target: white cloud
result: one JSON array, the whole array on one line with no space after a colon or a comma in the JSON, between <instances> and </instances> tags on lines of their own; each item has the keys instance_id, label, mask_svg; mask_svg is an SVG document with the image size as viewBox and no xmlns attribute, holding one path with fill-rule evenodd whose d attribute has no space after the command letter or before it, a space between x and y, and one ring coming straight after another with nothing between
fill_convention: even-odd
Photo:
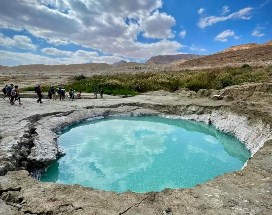
<instances>
[{"instance_id":1,"label":"white cloud","mask_svg":"<svg viewBox=\"0 0 272 215\"><path fill-rule=\"evenodd\" d=\"M230 12L229 8L230 7L226 5L222 7L222 15L224 15Z\"/></svg>"},{"instance_id":2,"label":"white cloud","mask_svg":"<svg viewBox=\"0 0 272 215\"><path fill-rule=\"evenodd\" d=\"M2 34L0 34L0 46L6 47L9 48L13 47L24 50L36 50L37 47L32 43L32 41L29 37L21 35L16 35L12 38L8 37L6 37Z\"/></svg>"},{"instance_id":3,"label":"white cloud","mask_svg":"<svg viewBox=\"0 0 272 215\"><path fill-rule=\"evenodd\" d=\"M47 38L47 42L56 46L66 45L71 44L71 42L63 40L59 40L53 39L53 40L49 38Z\"/></svg>"},{"instance_id":4,"label":"white cloud","mask_svg":"<svg viewBox=\"0 0 272 215\"><path fill-rule=\"evenodd\" d=\"M205 11L205 9L203 8L201 8L196 12L200 15L202 15Z\"/></svg>"},{"instance_id":5,"label":"white cloud","mask_svg":"<svg viewBox=\"0 0 272 215\"><path fill-rule=\"evenodd\" d=\"M187 34L186 30L182 30L179 34L179 35L181 38L185 38L186 34Z\"/></svg>"},{"instance_id":6,"label":"white cloud","mask_svg":"<svg viewBox=\"0 0 272 215\"><path fill-rule=\"evenodd\" d=\"M1 65L8 66L24 65L31 64L60 64L60 62L59 60L55 58L51 58L43 56L30 53L19 53L7 51L4 51L0 50L0 56L1 54L0 63Z\"/></svg>"},{"instance_id":7,"label":"white cloud","mask_svg":"<svg viewBox=\"0 0 272 215\"><path fill-rule=\"evenodd\" d=\"M206 50L207 49L203 48L197 46L193 44L192 45L190 48L190 50L195 51L201 52L205 52Z\"/></svg>"},{"instance_id":8,"label":"white cloud","mask_svg":"<svg viewBox=\"0 0 272 215\"><path fill-rule=\"evenodd\" d=\"M259 8L261 8L272 2L272 0L265 0L260 6Z\"/></svg>"},{"instance_id":9,"label":"white cloud","mask_svg":"<svg viewBox=\"0 0 272 215\"><path fill-rule=\"evenodd\" d=\"M81 50L77 50L73 55L73 57L78 58L91 58L99 56L97 52L92 52Z\"/></svg>"},{"instance_id":10,"label":"white cloud","mask_svg":"<svg viewBox=\"0 0 272 215\"><path fill-rule=\"evenodd\" d=\"M45 54L51 56L66 56L68 57L73 55L73 52L69 51L64 51L54 48L50 47L52 48L43 48L41 51Z\"/></svg>"},{"instance_id":11,"label":"white cloud","mask_svg":"<svg viewBox=\"0 0 272 215\"><path fill-rule=\"evenodd\" d=\"M264 28L264 27L257 26L252 32L251 35L255 37L260 37L265 36L265 34L261 32Z\"/></svg>"},{"instance_id":12,"label":"white cloud","mask_svg":"<svg viewBox=\"0 0 272 215\"><path fill-rule=\"evenodd\" d=\"M106 50L108 53L112 53L117 46L118 48L118 54L122 56L132 56L135 58L143 60L148 59L153 56L158 55L163 55L176 53L176 50L181 49L179 48L184 47L179 43L175 41L163 40L162 40L158 42L147 44L149 43L143 43L131 41L119 40L115 45L115 47L109 46L108 46Z\"/></svg>"},{"instance_id":13,"label":"white cloud","mask_svg":"<svg viewBox=\"0 0 272 215\"><path fill-rule=\"evenodd\" d=\"M216 24L216 23L225 21L233 19L242 19L247 20L251 19L250 12L254 9L251 7L246 7L234 13L232 13L227 16L210 16L201 18L198 23L198 27L203 28Z\"/></svg>"},{"instance_id":14,"label":"white cloud","mask_svg":"<svg viewBox=\"0 0 272 215\"><path fill-rule=\"evenodd\" d=\"M129 61L129 59L120 55L115 54L110 56L99 56L97 52L80 50L73 52L69 52L61 50L54 48L46 48L41 50L49 56L45 56L29 53L20 53L5 51L0 51L0 65L12 66L16 65L35 64L69 64L92 63L108 63L110 64L118 61L123 60ZM123 51L129 55L136 56L134 60L145 60L160 53L163 55L171 54L181 47L180 43L173 41L163 40L156 43L147 44L128 42L125 47L120 45L120 52L122 53Z\"/></svg>"},{"instance_id":15,"label":"white cloud","mask_svg":"<svg viewBox=\"0 0 272 215\"><path fill-rule=\"evenodd\" d=\"M238 39L239 37L234 34L236 33L232 30L226 30L222 32L215 37L214 40L223 42L227 42L228 40L228 38L234 37L232 38Z\"/></svg>"},{"instance_id":16,"label":"white cloud","mask_svg":"<svg viewBox=\"0 0 272 215\"><path fill-rule=\"evenodd\" d=\"M171 16L168 15L164 13L160 13L159 11L155 11L152 15L142 19L140 23L141 26L144 30L144 36L150 38L164 39L173 37L173 34L171 30L171 27L175 25L175 19Z\"/></svg>"},{"instance_id":17,"label":"white cloud","mask_svg":"<svg viewBox=\"0 0 272 215\"><path fill-rule=\"evenodd\" d=\"M175 41L167 41L166 39L171 38L175 35L171 28L175 25L175 19L171 16L158 10L162 7L162 0L139 0L129 1L119 0L111 1L105 0L95 1L79 0L81 1L67 0L13 0L11 5L10 0L0 0L0 27L6 27L13 26L13 28L22 28L28 31L35 36L57 45L72 43L93 49L106 54L122 56L133 58L141 58L150 57L150 53L155 53L151 50L147 52L147 48L156 48L156 55L166 53L176 54L182 45ZM138 37L141 33L144 37L159 39L159 41L147 44L138 41ZM161 43L163 48L157 48ZM164 46L167 42L168 46Z\"/></svg>"},{"instance_id":18,"label":"white cloud","mask_svg":"<svg viewBox=\"0 0 272 215\"><path fill-rule=\"evenodd\" d=\"M10 66L20 65L37 64L55 65L64 64L72 64L93 63L109 63L109 64L122 60L127 60L127 59L117 56L99 56L96 54L92 52L89 53L85 51L81 50L72 53L72 55L68 57L64 57L60 55L58 56L44 56L36 54L30 53L20 53L0 50L0 56L1 54L0 63L1 65Z\"/></svg>"}]
</instances>

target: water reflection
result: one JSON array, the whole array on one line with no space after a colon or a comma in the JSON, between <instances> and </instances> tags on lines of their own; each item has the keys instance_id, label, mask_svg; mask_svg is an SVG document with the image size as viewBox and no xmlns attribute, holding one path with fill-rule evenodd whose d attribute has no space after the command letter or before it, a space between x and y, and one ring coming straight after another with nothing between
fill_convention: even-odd
<instances>
[{"instance_id":1,"label":"water reflection","mask_svg":"<svg viewBox=\"0 0 272 215\"><path fill-rule=\"evenodd\" d=\"M69 128L59 137L59 144L65 149L66 155L51 165L42 177L42 181L50 181L60 183L73 184L75 183L100 189L122 192L128 190L139 192L162 190L167 187L190 187L203 182L225 172L233 171L242 167L244 162L249 158L250 154L240 142L234 138L228 135L218 131L213 127L201 123L184 120L176 120L158 117L133 117L120 119L112 118L105 120L98 120L91 122L87 122Z\"/></svg>"},{"instance_id":2,"label":"water reflection","mask_svg":"<svg viewBox=\"0 0 272 215\"><path fill-rule=\"evenodd\" d=\"M209 126L203 123L194 121L178 119L171 119L160 117L139 117L137 118L127 118L127 120L133 120L146 121L158 123L162 123L170 125L179 127L187 130L187 131L203 133L205 134L217 138L212 140L213 142L217 140L218 138L219 142L223 144L225 150L229 155L237 158L243 162L246 162L250 156L251 156L250 151L246 150L245 145L240 142L239 140L232 136L228 134L222 132L218 130L213 126ZM209 142L208 138L206 140Z\"/></svg>"}]
</instances>

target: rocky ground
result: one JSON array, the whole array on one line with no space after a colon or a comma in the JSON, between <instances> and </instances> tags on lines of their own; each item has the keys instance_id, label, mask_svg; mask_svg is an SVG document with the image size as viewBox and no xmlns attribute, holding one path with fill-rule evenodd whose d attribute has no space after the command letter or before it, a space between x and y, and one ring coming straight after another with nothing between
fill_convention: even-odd
<instances>
[{"instance_id":1,"label":"rocky ground","mask_svg":"<svg viewBox=\"0 0 272 215\"><path fill-rule=\"evenodd\" d=\"M58 214L178 214L270 214L272 207L272 160L271 156L272 150L271 118L272 84L254 84L237 87L228 88L223 91L214 92L201 90L198 94L184 90L174 93L159 91L128 98L124 98L107 96L103 99L80 99L73 101L54 101L44 100L44 104L38 104L34 98L23 98L21 107L17 104L11 106L7 100L0 99L1 114L0 119L0 214L7 215L12 214L37 214L41 215ZM57 131L76 122L93 117L107 117L111 115L142 115L144 114L156 114L173 116L201 121L208 123L209 121L219 129L233 134L243 142L252 152L253 156L248 162L246 167L242 170L220 176L213 180L190 189L166 189L161 192L155 192L140 194L130 192L119 194L112 192L101 191L76 185L71 186L51 183L42 183L30 176L30 172L34 169L42 168L51 163L62 153L56 143ZM220 94L225 99L219 100L211 99L214 94Z\"/></svg>"}]
</instances>

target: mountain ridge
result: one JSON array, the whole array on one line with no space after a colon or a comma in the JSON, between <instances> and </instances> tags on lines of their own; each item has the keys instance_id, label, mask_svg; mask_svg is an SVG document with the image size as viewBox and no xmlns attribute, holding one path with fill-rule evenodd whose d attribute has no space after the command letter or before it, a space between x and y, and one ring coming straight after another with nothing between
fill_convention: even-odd
<instances>
[{"instance_id":1,"label":"mountain ridge","mask_svg":"<svg viewBox=\"0 0 272 215\"><path fill-rule=\"evenodd\" d=\"M160 55L154 56L147 60L146 63L147 64L167 64L171 63L175 61L179 61L181 60L185 61L201 57L203 55L191 54L178 54L176 55Z\"/></svg>"},{"instance_id":2,"label":"mountain ridge","mask_svg":"<svg viewBox=\"0 0 272 215\"><path fill-rule=\"evenodd\" d=\"M272 40L271 40L267 42L262 44L252 43L243 44L229 47L229 48L222 50L224 51L222 51L218 53L223 53L233 51L241 50L245 50L259 47L263 47L272 45Z\"/></svg>"},{"instance_id":3,"label":"mountain ridge","mask_svg":"<svg viewBox=\"0 0 272 215\"><path fill-rule=\"evenodd\" d=\"M176 70L187 68L199 69L204 68L220 67L229 66L239 66L243 64L265 65L272 64L272 41L269 41L263 44L257 44L253 43L240 45L231 47L220 52L195 59L189 60L185 62L178 62L174 65L170 68Z\"/></svg>"}]
</instances>

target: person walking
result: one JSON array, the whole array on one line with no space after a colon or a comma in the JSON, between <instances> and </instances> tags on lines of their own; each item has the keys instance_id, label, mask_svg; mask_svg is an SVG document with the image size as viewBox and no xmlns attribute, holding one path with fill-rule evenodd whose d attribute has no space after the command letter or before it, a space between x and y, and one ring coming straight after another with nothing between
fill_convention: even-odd
<instances>
[{"instance_id":1,"label":"person walking","mask_svg":"<svg viewBox=\"0 0 272 215\"><path fill-rule=\"evenodd\" d=\"M94 88L94 98L97 99L98 90L96 86Z\"/></svg>"},{"instance_id":2,"label":"person walking","mask_svg":"<svg viewBox=\"0 0 272 215\"><path fill-rule=\"evenodd\" d=\"M73 101L75 97L75 90L71 88L69 91L69 100L72 100Z\"/></svg>"},{"instance_id":3,"label":"person walking","mask_svg":"<svg viewBox=\"0 0 272 215\"><path fill-rule=\"evenodd\" d=\"M37 103L43 103L42 100L42 90L40 85L37 85L35 89L35 91L37 94L38 98Z\"/></svg>"},{"instance_id":4,"label":"person walking","mask_svg":"<svg viewBox=\"0 0 272 215\"><path fill-rule=\"evenodd\" d=\"M100 89L100 98L103 98L104 91L102 87Z\"/></svg>"},{"instance_id":5,"label":"person walking","mask_svg":"<svg viewBox=\"0 0 272 215\"><path fill-rule=\"evenodd\" d=\"M51 85L48 91L48 95L49 99L51 99L56 100L55 95L56 94L55 89L53 85Z\"/></svg>"},{"instance_id":6,"label":"person walking","mask_svg":"<svg viewBox=\"0 0 272 215\"><path fill-rule=\"evenodd\" d=\"M20 96L19 91L19 89L17 85L15 87L15 101L18 100L19 101L19 105L22 105Z\"/></svg>"},{"instance_id":7,"label":"person walking","mask_svg":"<svg viewBox=\"0 0 272 215\"><path fill-rule=\"evenodd\" d=\"M64 100L65 98L65 92L66 94L65 89L66 88L59 87L58 92L60 100Z\"/></svg>"},{"instance_id":8,"label":"person walking","mask_svg":"<svg viewBox=\"0 0 272 215\"><path fill-rule=\"evenodd\" d=\"M7 86L6 91L6 96L3 98L8 97L10 100L11 98L11 92L13 88L13 86L15 85L11 84Z\"/></svg>"},{"instance_id":9,"label":"person walking","mask_svg":"<svg viewBox=\"0 0 272 215\"><path fill-rule=\"evenodd\" d=\"M16 93L16 91L14 87L13 88L13 84L9 94L10 102L11 105L15 105L14 104Z\"/></svg>"}]
</instances>

